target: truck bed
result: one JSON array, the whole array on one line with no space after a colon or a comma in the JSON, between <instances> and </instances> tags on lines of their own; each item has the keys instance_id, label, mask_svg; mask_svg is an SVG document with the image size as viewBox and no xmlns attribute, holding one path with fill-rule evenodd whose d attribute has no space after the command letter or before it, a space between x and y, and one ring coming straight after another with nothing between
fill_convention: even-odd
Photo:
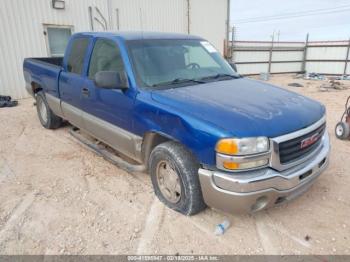
<instances>
[{"instance_id":1,"label":"truck bed","mask_svg":"<svg viewBox=\"0 0 350 262\"><path fill-rule=\"evenodd\" d=\"M41 58L28 58L25 60L32 60L36 62L43 63L50 65L52 65L62 67L63 61L63 57L43 57Z\"/></svg>"},{"instance_id":2,"label":"truck bed","mask_svg":"<svg viewBox=\"0 0 350 262\"><path fill-rule=\"evenodd\" d=\"M47 57L43 58L28 58L24 60L23 68L24 72L24 76L26 83L26 88L29 93L34 96L32 83L39 84L42 89L46 92L51 94L57 97L59 96L58 91L58 78L62 70L63 61L63 57Z\"/></svg>"}]
</instances>

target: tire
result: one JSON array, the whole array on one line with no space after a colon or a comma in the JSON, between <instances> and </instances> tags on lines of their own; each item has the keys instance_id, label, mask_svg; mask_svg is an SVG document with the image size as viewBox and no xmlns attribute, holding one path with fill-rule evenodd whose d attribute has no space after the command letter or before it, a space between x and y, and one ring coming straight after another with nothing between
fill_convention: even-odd
<instances>
[{"instance_id":1,"label":"tire","mask_svg":"<svg viewBox=\"0 0 350 262\"><path fill-rule=\"evenodd\" d=\"M198 213L206 208L203 198L198 174L199 165L194 156L180 144L172 141L161 144L154 148L149 159L149 170L155 194L165 205L174 210L186 215L193 215ZM167 186L175 188L173 190L167 190ZM168 181L175 182L170 186L169 185ZM167 180L163 178L167 176Z\"/></svg>"},{"instance_id":2,"label":"tire","mask_svg":"<svg viewBox=\"0 0 350 262\"><path fill-rule=\"evenodd\" d=\"M48 129L56 129L60 127L62 123L62 119L53 113L54 112L50 109L45 97L44 93L41 91L36 94L36 104L38 117L43 127L44 127Z\"/></svg>"},{"instance_id":3,"label":"tire","mask_svg":"<svg viewBox=\"0 0 350 262\"><path fill-rule=\"evenodd\" d=\"M349 138L350 132L350 128L348 123L342 122L338 122L335 128L335 134L338 139L345 140Z\"/></svg>"}]
</instances>

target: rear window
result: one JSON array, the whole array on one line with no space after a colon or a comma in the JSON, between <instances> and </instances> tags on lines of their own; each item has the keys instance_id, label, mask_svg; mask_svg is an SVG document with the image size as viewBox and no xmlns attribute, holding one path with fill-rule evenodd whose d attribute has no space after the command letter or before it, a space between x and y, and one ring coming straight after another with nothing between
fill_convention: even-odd
<instances>
[{"instance_id":1,"label":"rear window","mask_svg":"<svg viewBox=\"0 0 350 262\"><path fill-rule=\"evenodd\" d=\"M78 38L74 40L71 47L71 51L68 58L67 67L68 72L74 73L79 75L82 73L84 60L87 48L89 43L89 39L87 38Z\"/></svg>"}]
</instances>

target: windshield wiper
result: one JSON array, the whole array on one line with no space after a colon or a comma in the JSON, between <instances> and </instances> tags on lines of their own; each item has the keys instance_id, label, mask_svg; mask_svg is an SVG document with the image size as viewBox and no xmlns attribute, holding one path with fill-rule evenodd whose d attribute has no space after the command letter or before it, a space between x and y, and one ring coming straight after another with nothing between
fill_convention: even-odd
<instances>
[{"instance_id":1,"label":"windshield wiper","mask_svg":"<svg viewBox=\"0 0 350 262\"><path fill-rule=\"evenodd\" d=\"M234 79L242 78L243 77L239 75L235 75L227 74L219 73L215 75L214 75L201 78L199 79L202 80L208 80L215 79L213 80L220 79L226 78L225 79L229 78Z\"/></svg>"},{"instance_id":2,"label":"windshield wiper","mask_svg":"<svg viewBox=\"0 0 350 262\"><path fill-rule=\"evenodd\" d=\"M152 85L152 87L166 86L171 85L178 84L195 83L200 83L198 84L206 83L205 81L193 79L176 78L176 79L169 81L159 83L155 84Z\"/></svg>"}]
</instances>

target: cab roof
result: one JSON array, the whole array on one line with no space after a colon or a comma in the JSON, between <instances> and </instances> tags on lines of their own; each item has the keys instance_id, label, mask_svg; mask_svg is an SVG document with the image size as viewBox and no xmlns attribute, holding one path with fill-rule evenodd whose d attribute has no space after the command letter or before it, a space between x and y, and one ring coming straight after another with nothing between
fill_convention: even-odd
<instances>
[{"instance_id":1,"label":"cab roof","mask_svg":"<svg viewBox=\"0 0 350 262\"><path fill-rule=\"evenodd\" d=\"M155 39L191 39L204 40L200 37L186 34L175 33L155 32L132 31L125 31L123 32L84 32L75 34L75 36L79 36L79 35L83 36L102 37L111 38L118 37L123 39L124 40L134 40Z\"/></svg>"}]
</instances>

